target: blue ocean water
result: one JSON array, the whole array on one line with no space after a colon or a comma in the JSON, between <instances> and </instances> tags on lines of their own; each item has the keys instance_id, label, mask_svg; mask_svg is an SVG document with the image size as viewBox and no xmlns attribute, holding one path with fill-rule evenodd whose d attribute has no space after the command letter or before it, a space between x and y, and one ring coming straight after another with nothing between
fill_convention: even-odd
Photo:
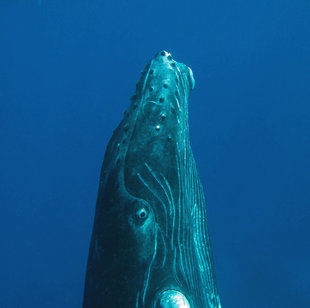
<instances>
[{"instance_id":1,"label":"blue ocean water","mask_svg":"<svg viewBox=\"0 0 310 308\"><path fill-rule=\"evenodd\" d=\"M310 307L310 245L310 38L310 2L306 0L214 1L185 1L39 0L17 1L1 0L0 5L0 236L0 307L10 308L21 307L81 307L88 250L93 220L100 168L107 143L128 105L141 71L147 62L157 52L164 49L172 53L175 59L191 67L196 80L196 86L190 97L190 125L191 143L206 194L208 220L221 300L223 308Z\"/></svg>"}]
</instances>

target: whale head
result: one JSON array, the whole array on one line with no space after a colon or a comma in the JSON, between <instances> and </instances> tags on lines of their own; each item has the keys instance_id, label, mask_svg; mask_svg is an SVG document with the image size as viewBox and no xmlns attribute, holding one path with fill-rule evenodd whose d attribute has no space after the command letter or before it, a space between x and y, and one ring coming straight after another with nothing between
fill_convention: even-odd
<instances>
[{"instance_id":1,"label":"whale head","mask_svg":"<svg viewBox=\"0 0 310 308\"><path fill-rule=\"evenodd\" d=\"M137 84L135 93L131 99L131 104L118 128L115 130L107 148L101 173L92 238L90 248L84 298L84 308L91 307L196 308L220 307L215 281L215 277L206 223L204 197L190 146L188 127L188 97L195 84L192 70L182 63L176 62L168 52L162 50L147 64Z\"/></svg>"}]
</instances>

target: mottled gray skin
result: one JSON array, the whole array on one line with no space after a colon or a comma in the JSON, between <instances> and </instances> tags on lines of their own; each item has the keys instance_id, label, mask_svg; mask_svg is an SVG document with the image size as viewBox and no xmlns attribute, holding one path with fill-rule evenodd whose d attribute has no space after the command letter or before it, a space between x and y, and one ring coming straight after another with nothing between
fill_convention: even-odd
<instances>
[{"instance_id":1,"label":"mottled gray skin","mask_svg":"<svg viewBox=\"0 0 310 308\"><path fill-rule=\"evenodd\" d=\"M136 92L131 100L131 104L118 128L114 132L106 151L101 173L94 224L89 254L84 297L84 308L112 307L177 308L199 308L220 307L207 227L204 194L197 172L189 141L188 122L188 97L195 84L191 70L183 64L174 61L169 53L161 51L147 65L136 87Z\"/></svg>"}]
</instances>

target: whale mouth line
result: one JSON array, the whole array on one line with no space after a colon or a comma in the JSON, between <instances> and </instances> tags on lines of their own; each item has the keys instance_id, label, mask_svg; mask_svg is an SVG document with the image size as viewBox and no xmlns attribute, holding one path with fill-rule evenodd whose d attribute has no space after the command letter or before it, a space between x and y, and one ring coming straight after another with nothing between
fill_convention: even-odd
<instances>
[{"instance_id":1,"label":"whale mouth line","mask_svg":"<svg viewBox=\"0 0 310 308\"><path fill-rule=\"evenodd\" d=\"M182 292L175 289L167 289L158 294L154 306L154 308L191 308L188 300L184 294Z\"/></svg>"}]
</instances>

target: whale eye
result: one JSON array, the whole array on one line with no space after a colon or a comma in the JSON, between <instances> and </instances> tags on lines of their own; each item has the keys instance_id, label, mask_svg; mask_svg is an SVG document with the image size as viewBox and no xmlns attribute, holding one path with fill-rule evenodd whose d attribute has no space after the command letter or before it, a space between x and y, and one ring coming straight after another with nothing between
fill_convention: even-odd
<instances>
[{"instance_id":1,"label":"whale eye","mask_svg":"<svg viewBox=\"0 0 310 308\"><path fill-rule=\"evenodd\" d=\"M144 221L148 216L148 212L145 208L141 208L137 210L135 214L137 220L140 221Z\"/></svg>"}]
</instances>

